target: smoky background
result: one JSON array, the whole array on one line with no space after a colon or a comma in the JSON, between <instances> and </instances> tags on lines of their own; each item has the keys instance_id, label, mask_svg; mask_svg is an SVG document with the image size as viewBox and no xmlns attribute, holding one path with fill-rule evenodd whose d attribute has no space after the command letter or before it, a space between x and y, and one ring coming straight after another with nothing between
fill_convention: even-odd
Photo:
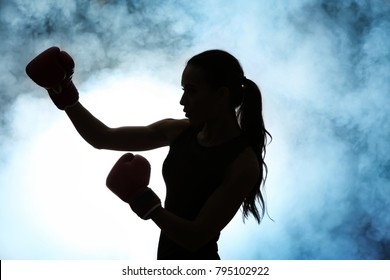
<instances>
[{"instance_id":1,"label":"smoky background","mask_svg":"<svg viewBox=\"0 0 390 280\"><path fill-rule=\"evenodd\" d=\"M54 107L43 89L38 88L24 73L25 66L34 56L50 46L56 45L70 53L76 62L74 81L79 90L81 102L96 116L110 126L147 124L166 117L183 118L179 102L181 94L180 77L186 61L193 55L206 49L219 48L229 51L239 59L247 76L259 85L263 95L265 123L274 138L267 150L268 178L266 184L268 211L274 222L266 218L259 227L252 218L243 224L240 212L223 232L219 243L221 258L226 259L390 259L390 129L389 125L390 73L390 2L385 0L307 1L182 1L68 0L54 1L0 0L1 66L0 81L0 259L155 259L159 230L151 223L141 221L104 186L105 178L112 165L122 153L95 150L85 143L71 125L65 114ZM163 149L143 153L152 163L151 187L163 198L165 193L160 168L168 149Z\"/></svg>"}]
</instances>

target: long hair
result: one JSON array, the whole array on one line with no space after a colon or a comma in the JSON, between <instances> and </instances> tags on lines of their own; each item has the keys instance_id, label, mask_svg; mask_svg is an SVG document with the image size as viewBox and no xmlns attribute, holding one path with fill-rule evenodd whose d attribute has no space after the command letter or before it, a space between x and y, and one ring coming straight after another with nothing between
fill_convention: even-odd
<instances>
[{"instance_id":1,"label":"long hair","mask_svg":"<svg viewBox=\"0 0 390 280\"><path fill-rule=\"evenodd\" d=\"M242 203L243 219L245 220L251 213L259 224L260 223L266 211L265 199L262 192L268 171L265 161L266 149L268 138L272 138L270 134L265 128L262 112L262 98L260 90L255 82L245 77L244 73L239 61L233 56L227 52L222 50L208 50L192 57L187 63L199 67L206 73L205 78L213 88L227 87L231 94L231 107L235 110L240 127L247 138L257 157L260 168L260 172L258 180L255 186ZM257 202L260 207L260 212L257 206Z\"/></svg>"}]
</instances>

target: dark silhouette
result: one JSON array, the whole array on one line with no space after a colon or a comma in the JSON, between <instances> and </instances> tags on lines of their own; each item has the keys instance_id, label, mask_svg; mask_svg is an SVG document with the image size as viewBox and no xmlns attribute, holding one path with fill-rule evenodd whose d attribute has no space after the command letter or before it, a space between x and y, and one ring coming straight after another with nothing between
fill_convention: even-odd
<instances>
[{"instance_id":1,"label":"dark silhouette","mask_svg":"<svg viewBox=\"0 0 390 280\"><path fill-rule=\"evenodd\" d=\"M124 151L143 151L169 145L170 149L163 165L163 176L168 190L163 208L159 199L148 186L150 170L148 161L138 155L126 154L115 164L107 179L107 186L123 200L129 203L134 212L144 219L151 219L161 230L157 259L219 259L217 242L221 231L231 220L242 206L244 220L251 214L260 223L265 213L265 202L261 190L266 177L267 167L264 161L267 140L270 136L265 128L262 115L262 100L260 90L252 80L246 78L239 62L233 55L221 50L209 50L192 57L188 62L183 72L182 79L183 94L180 103L184 108L186 119L163 119L147 126L110 128L92 115L78 100L78 92L72 81L74 62L69 55L58 48L54 47L43 52L30 62L26 69L29 76L39 85L47 89L51 98L59 109L64 110L81 136L95 148Z\"/></svg>"}]
</instances>

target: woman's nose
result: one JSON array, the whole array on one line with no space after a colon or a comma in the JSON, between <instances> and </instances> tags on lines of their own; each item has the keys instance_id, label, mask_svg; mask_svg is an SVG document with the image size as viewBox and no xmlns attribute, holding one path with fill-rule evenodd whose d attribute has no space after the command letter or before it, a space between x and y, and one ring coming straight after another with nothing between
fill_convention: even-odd
<instances>
[{"instance_id":1,"label":"woman's nose","mask_svg":"<svg viewBox=\"0 0 390 280\"><path fill-rule=\"evenodd\" d=\"M186 103L185 96L184 92L180 100L180 104L184 106Z\"/></svg>"}]
</instances>

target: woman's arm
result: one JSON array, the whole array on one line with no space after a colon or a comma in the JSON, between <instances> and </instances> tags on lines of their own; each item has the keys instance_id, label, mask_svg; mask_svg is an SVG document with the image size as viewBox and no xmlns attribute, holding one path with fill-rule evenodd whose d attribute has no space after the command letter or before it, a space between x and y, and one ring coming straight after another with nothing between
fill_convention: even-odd
<instances>
[{"instance_id":1,"label":"woman's arm","mask_svg":"<svg viewBox=\"0 0 390 280\"><path fill-rule=\"evenodd\" d=\"M87 142L97 149L103 149L123 151L140 151L153 149L168 145L184 128L188 126L188 120L184 119L183 120L165 119L147 126L132 126L115 128L111 128L107 126L91 114L87 109L83 107L81 103L77 102L74 106L67 108L66 112L76 129L86 142Z\"/></svg>"},{"instance_id":2,"label":"woman's arm","mask_svg":"<svg viewBox=\"0 0 390 280\"><path fill-rule=\"evenodd\" d=\"M223 183L211 196L207 201L194 221L185 220L173 214L161 207L156 210L152 213L151 218L168 237L183 247L190 251L197 251L220 232L230 221L239 209L245 198L257 182L260 170L255 154L251 148L247 148L232 164L229 169Z\"/></svg>"}]
</instances>

